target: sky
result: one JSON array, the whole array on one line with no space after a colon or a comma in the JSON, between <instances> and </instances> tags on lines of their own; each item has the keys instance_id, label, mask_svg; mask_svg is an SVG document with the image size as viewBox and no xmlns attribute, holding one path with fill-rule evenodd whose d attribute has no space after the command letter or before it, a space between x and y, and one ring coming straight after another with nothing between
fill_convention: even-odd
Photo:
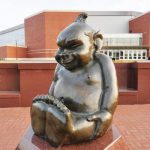
<instances>
[{"instance_id":1,"label":"sky","mask_svg":"<svg viewBox=\"0 0 150 150\"><path fill-rule=\"evenodd\" d=\"M78 10L87 11L85 10L92 11L133 11L146 12L150 11L150 0L0 0L0 31L4 30L6 29L23 23L25 18L44 10L60 10L58 11L65 10Z\"/></svg>"}]
</instances>

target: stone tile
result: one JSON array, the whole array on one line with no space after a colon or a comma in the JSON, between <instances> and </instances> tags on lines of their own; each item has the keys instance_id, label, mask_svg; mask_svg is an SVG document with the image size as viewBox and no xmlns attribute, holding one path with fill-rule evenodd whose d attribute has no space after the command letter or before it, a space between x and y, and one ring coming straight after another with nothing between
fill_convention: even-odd
<instances>
[{"instance_id":1,"label":"stone tile","mask_svg":"<svg viewBox=\"0 0 150 150\"><path fill-rule=\"evenodd\" d=\"M125 141L131 150L149 150L150 148L150 104L146 104L144 105L119 105L115 113L113 122L118 128L122 134ZM30 123L30 110L28 107L20 108L22 107L16 108L1 108L0 111L0 150L11 150L15 149L18 143L25 132Z\"/></svg>"},{"instance_id":2,"label":"stone tile","mask_svg":"<svg viewBox=\"0 0 150 150\"><path fill-rule=\"evenodd\" d=\"M113 121L114 123L118 128L122 134L128 146L133 150L150 149L150 110L150 104L147 104L143 105L120 105L118 106L114 116L114 120Z\"/></svg>"}]
</instances>

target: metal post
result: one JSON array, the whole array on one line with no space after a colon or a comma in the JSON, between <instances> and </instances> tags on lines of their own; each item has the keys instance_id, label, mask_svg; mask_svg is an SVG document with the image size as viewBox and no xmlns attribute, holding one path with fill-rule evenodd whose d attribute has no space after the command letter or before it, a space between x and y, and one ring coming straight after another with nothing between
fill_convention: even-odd
<instances>
[{"instance_id":1,"label":"metal post","mask_svg":"<svg viewBox=\"0 0 150 150\"><path fill-rule=\"evenodd\" d=\"M17 59L17 39L16 41L16 61Z\"/></svg>"}]
</instances>

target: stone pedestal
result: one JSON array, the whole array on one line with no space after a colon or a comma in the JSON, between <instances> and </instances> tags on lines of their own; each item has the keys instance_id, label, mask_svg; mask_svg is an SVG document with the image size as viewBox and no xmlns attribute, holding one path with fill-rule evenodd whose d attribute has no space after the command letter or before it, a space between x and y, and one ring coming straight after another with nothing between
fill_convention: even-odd
<instances>
[{"instance_id":1,"label":"stone pedestal","mask_svg":"<svg viewBox=\"0 0 150 150\"><path fill-rule=\"evenodd\" d=\"M115 126L111 126L113 127L102 137L98 138L98 139L87 142L81 143L82 144L64 145L63 147L59 147L57 148L53 147L48 143L42 139L38 137L35 135L34 134L32 129L30 125L25 134L21 140L16 150L105 150L128 150L128 148L126 144L125 144L121 135L118 130Z\"/></svg>"}]
</instances>

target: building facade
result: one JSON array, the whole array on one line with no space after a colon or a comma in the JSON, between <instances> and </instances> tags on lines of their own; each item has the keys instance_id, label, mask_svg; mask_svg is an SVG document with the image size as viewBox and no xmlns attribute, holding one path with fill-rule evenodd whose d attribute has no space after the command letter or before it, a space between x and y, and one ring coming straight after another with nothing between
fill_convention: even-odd
<instances>
[{"instance_id":1,"label":"building facade","mask_svg":"<svg viewBox=\"0 0 150 150\"><path fill-rule=\"evenodd\" d=\"M0 59L13 58L45 58L54 57L55 53L57 49L56 40L59 32L75 20L75 18L82 12L60 12L44 11L24 19L24 24L19 25L6 30L0 32ZM87 12L88 16L87 23L91 26L96 30L100 30L104 37L103 47L101 52L109 56L114 60L148 60L149 56L150 34L147 26L150 21L150 13L144 14L137 12L130 11L126 12L122 11L113 11L115 12L107 11L103 11L99 12ZM144 22L146 17L147 21Z\"/></svg>"}]
</instances>

